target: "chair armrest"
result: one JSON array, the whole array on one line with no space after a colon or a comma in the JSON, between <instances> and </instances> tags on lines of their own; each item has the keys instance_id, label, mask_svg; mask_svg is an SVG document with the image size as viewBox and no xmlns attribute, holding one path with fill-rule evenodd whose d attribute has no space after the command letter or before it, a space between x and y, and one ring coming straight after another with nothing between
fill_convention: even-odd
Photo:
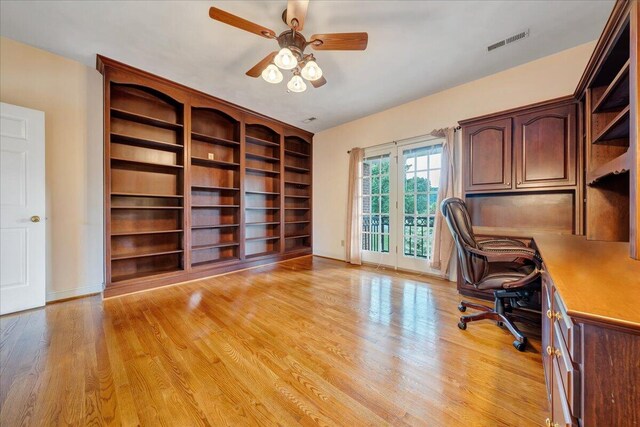
<instances>
[{"instance_id":1,"label":"chair armrest","mask_svg":"<svg viewBox=\"0 0 640 427\"><path fill-rule=\"evenodd\" d=\"M468 247L469 252L495 260L502 261L511 261L515 258L523 258L532 261L539 269L541 266L541 260L534 249L526 247L506 246L490 246L486 246L479 249Z\"/></svg>"},{"instance_id":2,"label":"chair armrest","mask_svg":"<svg viewBox=\"0 0 640 427\"><path fill-rule=\"evenodd\" d=\"M481 247L490 246L508 246L523 247L527 247L526 244L521 241L513 239L505 238L493 238L489 239L478 241L478 243Z\"/></svg>"}]
</instances>

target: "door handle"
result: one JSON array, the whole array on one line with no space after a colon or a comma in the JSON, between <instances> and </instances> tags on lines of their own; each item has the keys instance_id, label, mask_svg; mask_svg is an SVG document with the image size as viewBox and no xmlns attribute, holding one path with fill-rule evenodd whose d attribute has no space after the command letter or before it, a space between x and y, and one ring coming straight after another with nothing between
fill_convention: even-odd
<instances>
[{"instance_id":1,"label":"door handle","mask_svg":"<svg viewBox=\"0 0 640 427\"><path fill-rule=\"evenodd\" d=\"M36 215L32 216L31 216L30 220L32 221L30 222L36 223L40 222L40 217Z\"/></svg>"}]
</instances>

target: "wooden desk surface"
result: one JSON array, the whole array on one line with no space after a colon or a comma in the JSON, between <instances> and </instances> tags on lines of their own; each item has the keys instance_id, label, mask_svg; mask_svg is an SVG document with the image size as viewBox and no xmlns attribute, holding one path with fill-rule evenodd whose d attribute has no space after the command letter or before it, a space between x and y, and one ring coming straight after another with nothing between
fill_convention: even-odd
<instances>
[{"instance_id":1,"label":"wooden desk surface","mask_svg":"<svg viewBox=\"0 0 640 427\"><path fill-rule=\"evenodd\" d=\"M640 330L640 262L629 258L629 244L617 242L589 241L583 236L551 234L533 234L534 241L544 261L546 268L566 306L568 314L577 318L590 319Z\"/></svg>"}]
</instances>

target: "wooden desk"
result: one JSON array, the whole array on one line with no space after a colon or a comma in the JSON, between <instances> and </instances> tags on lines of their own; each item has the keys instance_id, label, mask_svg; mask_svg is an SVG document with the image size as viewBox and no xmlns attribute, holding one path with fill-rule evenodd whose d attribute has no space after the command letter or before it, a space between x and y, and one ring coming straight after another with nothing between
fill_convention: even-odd
<instances>
[{"instance_id":1,"label":"wooden desk","mask_svg":"<svg viewBox=\"0 0 640 427\"><path fill-rule=\"evenodd\" d=\"M533 243L543 258L542 291L542 328L543 362L551 411L548 425L591 426L627 426L640 425L640 262L630 259L628 243L588 241L582 236L547 234L533 234Z\"/></svg>"}]
</instances>

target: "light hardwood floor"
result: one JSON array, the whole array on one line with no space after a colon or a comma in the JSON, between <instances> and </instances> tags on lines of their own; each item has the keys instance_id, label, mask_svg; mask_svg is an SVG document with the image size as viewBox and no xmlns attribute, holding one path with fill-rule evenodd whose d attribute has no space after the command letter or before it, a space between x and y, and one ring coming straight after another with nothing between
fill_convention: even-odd
<instances>
[{"instance_id":1,"label":"light hardwood floor","mask_svg":"<svg viewBox=\"0 0 640 427\"><path fill-rule=\"evenodd\" d=\"M454 284L420 276L365 267L359 268L328 259L308 257L275 265L103 301L97 296L49 305L45 308L0 318L0 426L34 425L214 425L347 425L514 426L543 425L547 409L538 338L533 338L526 353L518 353L512 346L512 335L489 322L474 323L464 332L456 327L458 297Z\"/></svg>"}]
</instances>

